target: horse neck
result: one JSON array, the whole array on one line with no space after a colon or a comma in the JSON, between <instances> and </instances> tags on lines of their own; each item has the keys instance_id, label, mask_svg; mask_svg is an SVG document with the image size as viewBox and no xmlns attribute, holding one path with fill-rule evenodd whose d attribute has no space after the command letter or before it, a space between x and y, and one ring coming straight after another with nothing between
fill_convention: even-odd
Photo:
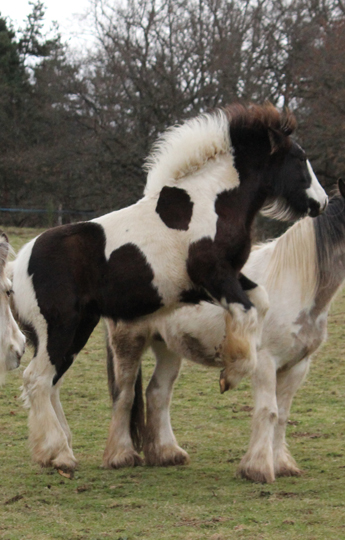
<instances>
[{"instance_id":1,"label":"horse neck","mask_svg":"<svg viewBox=\"0 0 345 540\"><path fill-rule=\"evenodd\" d=\"M253 150L252 154L248 154L248 149L244 150L240 148L234 147L234 164L240 179L240 184L238 197L242 207L245 207L246 211L247 227L251 226L256 215L263 207L267 201L268 196L267 175L265 172L269 158L269 148L262 144L258 145Z\"/></svg>"},{"instance_id":2,"label":"horse neck","mask_svg":"<svg viewBox=\"0 0 345 540\"><path fill-rule=\"evenodd\" d=\"M253 171L248 173L246 176L242 176L237 198L238 207L243 211L244 209L243 215L245 219L245 225L247 229L251 229L254 220L259 211L262 209L266 201L267 195L266 191L262 185L260 172Z\"/></svg>"}]
</instances>

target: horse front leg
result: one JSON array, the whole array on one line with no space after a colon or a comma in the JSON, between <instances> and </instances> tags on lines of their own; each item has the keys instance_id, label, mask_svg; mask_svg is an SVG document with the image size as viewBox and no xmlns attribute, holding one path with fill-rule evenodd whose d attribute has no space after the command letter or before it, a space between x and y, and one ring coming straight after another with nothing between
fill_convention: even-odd
<instances>
[{"instance_id":1,"label":"horse front leg","mask_svg":"<svg viewBox=\"0 0 345 540\"><path fill-rule=\"evenodd\" d=\"M63 376L52 388L50 397L53 408L62 428L65 433L69 447L72 448L72 435L60 400L60 390L63 380Z\"/></svg>"},{"instance_id":2,"label":"horse front leg","mask_svg":"<svg viewBox=\"0 0 345 540\"><path fill-rule=\"evenodd\" d=\"M23 390L22 397L27 407L29 407L29 442L32 452L33 460L43 466L53 466L58 469L73 471L77 465L77 461L74 456L70 444L70 438L63 427L54 407L56 404L56 391L53 385L53 380L56 373L55 367L50 361L47 351L39 351L24 371L23 380Z\"/></svg>"},{"instance_id":3,"label":"horse front leg","mask_svg":"<svg viewBox=\"0 0 345 540\"><path fill-rule=\"evenodd\" d=\"M131 432L132 409L135 397L135 385L139 372L141 356L146 346L146 338L140 331L136 331L136 325L121 323L116 324L108 319L106 323L108 335L108 377L110 391L113 403L112 416L107 442L103 457L103 466L109 468L131 467L141 465L143 461L133 443ZM143 432L144 426L137 425L137 430ZM143 410L140 418L144 418Z\"/></svg>"},{"instance_id":4,"label":"horse front leg","mask_svg":"<svg viewBox=\"0 0 345 540\"><path fill-rule=\"evenodd\" d=\"M303 382L308 372L311 358L307 357L287 371L278 372L277 377L277 392L278 414L278 422L275 428L274 437L274 466L276 476L299 476L303 473L298 467L296 462L288 450L286 442L286 428L293 398L296 392Z\"/></svg>"},{"instance_id":5,"label":"horse front leg","mask_svg":"<svg viewBox=\"0 0 345 540\"><path fill-rule=\"evenodd\" d=\"M145 461L149 465L161 466L178 465L183 465L189 463L189 455L178 445L171 426L170 415L170 405L174 383L179 374L182 358L175 353L169 350L164 342L155 341L151 345L156 358L156 364L154 372L146 391L147 407L147 420L145 433L144 446Z\"/></svg>"},{"instance_id":6,"label":"horse front leg","mask_svg":"<svg viewBox=\"0 0 345 540\"><path fill-rule=\"evenodd\" d=\"M278 414L278 409L276 399L276 368L274 360L267 351L261 350L258 355L258 365L252 377L252 382L254 401L254 409L252 423L251 435L248 450L242 459L238 469L238 475L256 482L271 483L275 480L273 456L273 446L274 430L277 422Z\"/></svg>"},{"instance_id":7,"label":"horse front leg","mask_svg":"<svg viewBox=\"0 0 345 540\"><path fill-rule=\"evenodd\" d=\"M257 364L257 348L260 344L264 318L269 307L268 296L264 288L258 285L241 274L239 279L230 283L231 292L228 296L230 301L227 305L229 313L226 317L226 335L220 347L219 354L225 366L220 375L220 389L222 393L237 386L242 378L253 373ZM226 296L222 303L225 307Z\"/></svg>"}]
</instances>

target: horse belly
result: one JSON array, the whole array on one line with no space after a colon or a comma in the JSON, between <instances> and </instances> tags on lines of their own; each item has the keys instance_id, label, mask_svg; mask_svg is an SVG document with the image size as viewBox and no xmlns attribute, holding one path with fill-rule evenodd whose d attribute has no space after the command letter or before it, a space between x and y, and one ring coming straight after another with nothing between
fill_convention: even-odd
<instances>
[{"instance_id":1,"label":"horse belly","mask_svg":"<svg viewBox=\"0 0 345 540\"><path fill-rule=\"evenodd\" d=\"M181 356L197 363L211 367L222 367L223 364L217 352L225 336L225 310L218 306L203 302L200 305L191 307L180 307L168 315L157 319L155 327L155 331L159 333L164 340L168 348Z\"/></svg>"}]
</instances>

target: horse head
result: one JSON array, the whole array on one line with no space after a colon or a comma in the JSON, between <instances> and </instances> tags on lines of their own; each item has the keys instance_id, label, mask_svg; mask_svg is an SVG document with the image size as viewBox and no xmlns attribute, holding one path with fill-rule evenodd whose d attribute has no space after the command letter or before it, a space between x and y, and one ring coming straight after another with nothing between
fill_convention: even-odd
<instances>
[{"instance_id":1,"label":"horse head","mask_svg":"<svg viewBox=\"0 0 345 540\"><path fill-rule=\"evenodd\" d=\"M10 250L8 239L4 233L0 233L0 377L3 372L17 368L25 349L25 338L18 326L12 314L10 304L10 298L13 291L11 290L12 284L8 276L8 264L7 260Z\"/></svg>"},{"instance_id":2,"label":"horse head","mask_svg":"<svg viewBox=\"0 0 345 540\"><path fill-rule=\"evenodd\" d=\"M294 220L307 215L314 217L318 215L327 207L328 197L316 177L303 149L289 137L296 129L296 119L290 111L279 112L272 104L267 103L263 105L251 105L247 106L236 104L225 109L230 121L230 134L234 151L235 163L240 175L251 177L250 170L258 172L261 180L265 203L263 214L281 220Z\"/></svg>"}]
</instances>

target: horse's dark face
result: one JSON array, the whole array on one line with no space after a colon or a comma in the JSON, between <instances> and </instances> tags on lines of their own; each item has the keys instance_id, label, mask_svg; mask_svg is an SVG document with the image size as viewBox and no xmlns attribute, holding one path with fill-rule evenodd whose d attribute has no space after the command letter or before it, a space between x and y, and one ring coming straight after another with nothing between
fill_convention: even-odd
<instances>
[{"instance_id":1,"label":"horse's dark face","mask_svg":"<svg viewBox=\"0 0 345 540\"><path fill-rule=\"evenodd\" d=\"M328 201L328 197L317 179L303 149L297 143L292 142L290 149L283 151L278 151L271 155L269 169L266 179L269 183L269 198L272 202L264 209L264 214L270 217L286 220L293 220L308 215L312 217L316 217L326 208Z\"/></svg>"}]
</instances>

